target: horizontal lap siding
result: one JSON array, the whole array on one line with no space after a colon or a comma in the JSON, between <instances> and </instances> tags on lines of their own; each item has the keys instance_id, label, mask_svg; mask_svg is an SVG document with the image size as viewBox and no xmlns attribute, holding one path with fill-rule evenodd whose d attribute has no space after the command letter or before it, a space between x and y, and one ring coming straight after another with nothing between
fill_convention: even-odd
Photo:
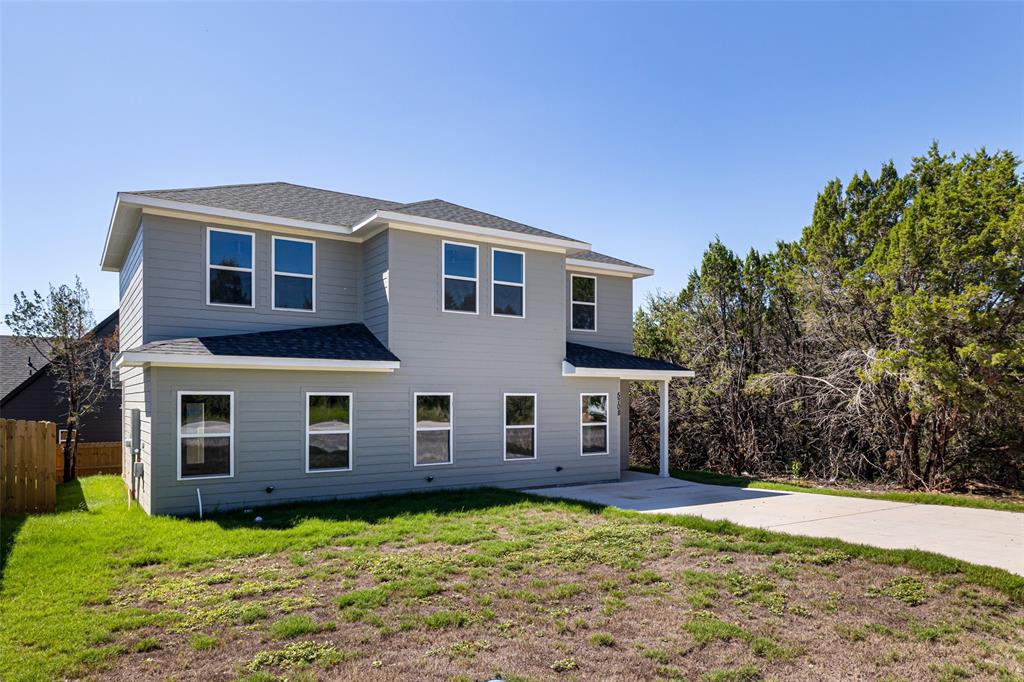
<instances>
[{"instance_id":1,"label":"horizontal lap siding","mask_svg":"<svg viewBox=\"0 0 1024 682\"><path fill-rule=\"evenodd\" d=\"M385 231L368 240L363 247L363 270L364 274L363 289L363 321L381 342L388 345L388 296L386 279L389 275L388 270L388 233Z\"/></svg>"},{"instance_id":2,"label":"horizontal lap siding","mask_svg":"<svg viewBox=\"0 0 1024 682\"><path fill-rule=\"evenodd\" d=\"M127 368L121 371L122 401L123 406L122 419L123 438L131 438L131 409L140 408L141 442L141 459L144 469L144 476L139 485L138 498L144 509L151 510L153 485L152 430L153 409L152 398L153 391L152 378L152 370L139 368ZM130 487L132 470L129 451L125 447L122 472L126 485Z\"/></svg>"},{"instance_id":3,"label":"horizontal lap siding","mask_svg":"<svg viewBox=\"0 0 1024 682\"><path fill-rule=\"evenodd\" d=\"M143 320L143 229L139 228L119 275L119 298L120 302L119 319L119 345L122 350L142 345L144 336Z\"/></svg>"},{"instance_id":4,"label":"horizontal lap siding","mask_svg":"<svg viewBox=\"0 0 1024 682\"><path fill-rule=\"evenodd\" d=\"M392 374L178 369L154 368L158 388L153 471L158 491L153 509L157 513L190 513L196 510L196 488L201 488L205 510L290 501L428 490L444 487L491 485L515 487L616 479L619 474L619 421L616 417L618 380L562 378L564 298L550 292L560 292L565 274L561 255L542 252L527 252L526 320L490 316L490 248L480 245L480 315L460 315L441 312L441 239L393 230L388 239L388 268L390 272L389 336L391 349L401 360L402 368ZM235 390L235 476L230 479L176 481L176 406L178 390ZM352 472L304 474L304 392L313 390L354 392L354 468ZM413 467L413 392L454 392L454 465ZM538 458L534 461L503 462L502 395L505 391L538 393ZM610 398L609 455L579 456L579 392L608 392ZM263 490L269 484L276 488L270 495Z\"/></svg>"},{"instance_id":5,"label":"horizontal lap siding","mask_svg":"<svg viewBox=\"0 0 1024 682\"><path fill-rule=\"evenodd\" d=\"M146 271L145 290L145 342L184 337L241 333L360 321L361 273L362 247L356 243L330 239L316 239L316 312L272 311L272 231L246 230L256 234L256 253L254 279L255 308L228 307L206 304L206 223L148 215L144 219Z\"/></svg>"},{"instance_id":6,"label":"horizontal lap siding","mask_svg":"<svg viewBox=\"0 0 1024 682\"><path fill-rule=\"evenodd\" d=\"M632 278L596 275L596 291L597 303L596 332L571 330L571 309L567 308L564 320L567 341L625 353L633 353L632 323L633 303ZM567 302L571 300L571 271L566 274L564 282L565 298ZM587 273L577 273L589 276L594 276Z\"/></svg>"}]
</instances>

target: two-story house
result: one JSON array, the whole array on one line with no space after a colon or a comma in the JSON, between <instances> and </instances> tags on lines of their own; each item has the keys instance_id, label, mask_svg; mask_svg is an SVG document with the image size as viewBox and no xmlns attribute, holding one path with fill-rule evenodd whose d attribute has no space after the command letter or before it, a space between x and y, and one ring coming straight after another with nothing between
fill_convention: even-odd
<instances>
[{"instance_id":1,"label":"two-story house","mask_svg":"<svg viewBox=\"0 0 1024 682\"><path fill-rule=\"evenodd\" d=\"M588 243L439 200L406 204L281 183L119 193L102 255L102 268L120 273L120 352L115 362L123 389L126 481L147 512L177 514L285 502L484 485L520 487L614 480L628 463L628 381L659 380L665 397L669 378L693 375L679 365L632 356L632 281L652 270L591 251Z\"/></svg>"}]
</instances>

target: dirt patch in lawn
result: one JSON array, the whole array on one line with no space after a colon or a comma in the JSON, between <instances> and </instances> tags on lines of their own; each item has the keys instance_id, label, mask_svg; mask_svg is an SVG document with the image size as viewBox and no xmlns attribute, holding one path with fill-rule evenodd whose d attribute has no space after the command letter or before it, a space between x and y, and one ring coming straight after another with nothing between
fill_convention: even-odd
<instances>
[{"instance_id":1,"label":"dirt patch in lawn","mask_svg":"<svg viewBox=\"0 0 1024 682\"><path fill-rule=\"evenodd\" d=\"M472 523L447 541L417 541L415 535L364 544L354 535L325 548L217 562L201 569L172 569L162 565L141 567L111 603L91 607L124 613L125 626L96 648L112 655L91 661L79 673L115 680L357 679L374 680L582 679L793 680L820 679L1011 679L1024 673L1024 609L1001 594L946 575L941 581L924 574L852 558L836 550L792 554L731 536L601 515L532 510L524 514L487 520L485 533Z\"/></svg>"}]
</instances>

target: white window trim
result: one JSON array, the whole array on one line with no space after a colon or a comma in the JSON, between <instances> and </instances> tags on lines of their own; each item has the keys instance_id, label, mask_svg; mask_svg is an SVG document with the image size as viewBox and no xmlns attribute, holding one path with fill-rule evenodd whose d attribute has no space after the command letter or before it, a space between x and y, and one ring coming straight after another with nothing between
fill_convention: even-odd
<instances>
[{"instance_id":1,"label":"white window trim","mask_svg":"<svg viewBox=\"0 0 1024 682\"><path fill-rule=\"evenodd\" d=\"M176 472L178 481L185 481L234 478L234 454L235 450L234 425L235 420L234 397L234 391L200 390L177 391L176 410ZM187 395L230 395L229 403L230 427L228 435L229 439L229 474L223 474L200 476L182 476L182 459L181 444L182 440L181 425L181 398ZM223 437L222 433L210 437Z\"/></svg>"},{"instance_id":2,"label":"white window trim","mask_svg":"<svg viewBox=\"0 0 1024 682\"><path fill-rule=\"evenodd\" d=\"M307 313L316 313L316 249L317 245L315 240L272 235L271 254L272 263L271 276L272 310L279 311ZM312 281L312 309L276 307L276 275L308 279ZM276 267L276 244L278 240L312 244L312 275L282 271L278 271Z\"/></svg>"},{"instance_id":3,"label":"white window trim","mask_svg":"<svg viewBox=\"0 0 1024 682\"><path fill-rule=\"evenodd\" d=\"M579 449L580 455L586 457L608 455L610 451L610 431L611 415L608 413L608 420L602 424L586 423L583 421L582 408L582 401L584 396L604 396L606 403L606 411L610 413L610 401L608 393L585 392L580 392L577 404L579 423ZM588 427L605 426L606 436L606 446L604 451L600 452L583 453L583 429Z\"/></svg>"},{"instance_id":4,"label":"white window trim","mask_svg":"<svg viewBox=\"0 0 1024 682\"><path fill-rule=\"evenodd\" d=\"M256 233L239 230L235 230L219 227L207 226L206 231L206 305L234 308L255 308L256 296L256 277L255 273L256 259L255 249L256 245ZM240 304L218 303L211 302L210 279L210 268L240 272L248 272L251 276L251 301L249 305ZM211 234L214 231L246 235L250 237L252 267L246 268L211 264Z\"/></svg>"},{"instance_id":5,"label":"white window trim","mask_svg":"<svg viewBox=\"0 0 1024 682\"><path fill-rule=\"evenodd\" d=\"M536 461L538 458L538 428L537 424L538 406L538 399L536 393L503 393L502 409L503 441L502 447L503 453L503 460L507 462L530 461ZM507 433L509 429L525 429L528 428L533 428L533 456L528 458L521 457L509 458L507 451ZM507 401L509 397L533 397L533 418L532 425L517 425L509 426L507 422Z\"/></svg>"},{"instance_id":6,"label":"white window trim","mask_svg":"<svg viewBox=\"0 0 1024 682\"><path fill-rule=\"evenodd\" d=\"M306 391L305 396L305 419L304 434L305 474L334 473L352 471L354 467L354 394L349 392ZM311 396L346 396L349 400L349 421L347 430L318 431L317 434L340 434L347 433L349 437L348 453L349 457L349 466L344 468L311 469L309 463L309 408Z\"/></svg>"},{"instance_id":7,"label":"white window trim","mask_svg":"<svg viewBox=\"0 0 1024 682\"><path fill-rule=\"evenodd\" d=\"M597 332L597 276L575 274L570 274L570 304L569 315L571 331L586 332ZM575 328L572 307L574 305L592 305L594 309L594 329ZM574 300L573 287L573 280L576 278L592 279L594 283L594 302L578 301Z\"/></svg>"},{"instance_id":8,"label":"white window trim","mask_svg":"<svg viewBox=\"0 0 1024 682\"><path fill-rule=\"evenodd\" d=\"M491 247L491 282L492 286L490 311L492 316L520 319L525 319L526 315L526 294L525 290L526 270L526 252L511 249ZM512 315L494 312L495 290L497 285L513 286L520 287L522 291L522 315ZM522 282L511 282L497 279L495 272L495 253L499 252L521 255L522 261Z\"/></svg>"},{"instance_id":9,"label":"white window trim","mask_svg":"<svg viewBox=\"0 0 1024 682\"><path fill-rule=\"evenodd\" d=\"M58 429L57 443L61 445L65 444L65 440L67 432L67 428ZM77 429L72 429L72 441L77 442Z\"/></svg>"},{"instance_id":10,"label":"white window trim","mask_svg":"<svg viewBox=\"0 0 1024 682\"><path fill-rule=\"evenodd\" d=\"M412 408L413 428L413 467L440 466L452 465L454 461L454 419L455 415L454 404L454 394L450 392L441 392L426 391L422 392L414 392ZM421 431L449 431L449 461L419 464L417 461L418 457L417 449L417 434ZM449 400L449 423L447 427L418 427L417 404L419 396L447 396Z\"/></svg>"},{"instance_id":11,"label":"white window trim","mask_svg":"<svg viewBox=\"0 0 1024 682\"><path fill-rule=\"evenodd\" d=\"M480 307L479 282L480 269L479 268L479 247L478 245L448 240L442 240L441 259L441 308L443 312L470 315L478 315ZM471 311L448 310L445 306L444 284L446 278L465 281L471 281L474 283L475 291L476 310ZM445 246L449 244L459 246L468 247L474 249L475 254L475 269L477 276L472 278L462 276L446 274L445 265Z\"/></svg>"}]
</instances>

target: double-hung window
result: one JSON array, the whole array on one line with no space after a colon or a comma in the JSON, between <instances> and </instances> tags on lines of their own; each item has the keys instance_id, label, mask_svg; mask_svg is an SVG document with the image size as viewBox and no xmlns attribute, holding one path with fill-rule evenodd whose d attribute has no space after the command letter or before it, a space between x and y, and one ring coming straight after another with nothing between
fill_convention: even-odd
<instances>
[{"instance_id":1,"label":"double-hung window","mask_svg":"<svg viewBox=\"0 0 1024 682\"><path fill-rule=\"evenodd\" d=\"M353 436L352 415L352 393L307 393L305 438L306 452L306 473L334 471L346 471L352 469L352 440Z\"/></svg>"},{"instance_id":2,"label":"double-hung window","mask_svg":"<svg viewBox=\"0 0 1024 682\"><path fill-rule=\"evenodd\" d=\"M207 231L207 304L254 307L253 286L253 278L255 239L252 233L210 227Z\"/></svg>"},{"instance_id":3,"label":"double-hung window","mask_svg":"<svg viewBox=\"0 0 1024 682\"><path fill-rule=\"evenodd\" d=\"M571 330L576 331L596 331L596 277L572 274L571 279Z\"/></svg>"},{"instance_id":4,"label":"double-hung window","mask_svg":"<svg viewBox=\"0 0 1024 682\"><path fill-rule=\"evenodd\" d=\"M516 460L536 459L536 394L506 394L504 396L504 457L505 461Z\"/></svg>"},{"instance_id":5,"label":"double-hung window","mask_svg":"<svg viewBox=\"0 0 1024 682\"><path fill-rule=\"evenodd\" d=\"M608 454L608 394L581 394L581 423L580 428L581 456Z\"/></svg>"},{"instance_id":6,"label":"double-hung window","mask_svg":"<svg viewBox=\"0 0 1024 682\"><path fill-rule=\"evenodd\" d=\"M445 464L452 463L452 442L453 422L452 405L453 393L416 393L414 397L415 407L414 462L416 466Z\"/></svg>"},{"instance_id":7,"label":"double-hung window","mask_svg":"<svg viewBox=\"0 0 1024 682\"><path fill-rule=\"evenodd\" d=\"M178 454L178 478L231 477L233 473L233 393L220 391L187 392L178 391L178 426L177 430Z\"/></svg>"},{"instance_id":8,"label":"double-hung window","mask_svg":"<svg viewBox=\"0 0 1024 682\"><path fill-rule=\"evenodd\" d=\"M315 241L274 236L272 240L272 275L273 279L272 306L273 310L290 310L315 311Z\"/></svg>"},{"instance_id":9,"label":"double-hung window","mask_svg":"<svg viewBox=\"0 0 1024 682\"><path fill-rule=\"evenodd\" d=\"M492 314L498 316L525 317L525 253L494 248L492 252Z\"/></svg>"},{"instance_id":10,"label":"double-hung window","mask_svg":"<svg viewBox=\"0 0 1024 682\"><path fill-rule=\"evenodd\" d=\"M478 290L478 246L445 241L442 245L443 249L443 311L473 314L478 312L477 306Z\"/></svg>"}]
</instances>

